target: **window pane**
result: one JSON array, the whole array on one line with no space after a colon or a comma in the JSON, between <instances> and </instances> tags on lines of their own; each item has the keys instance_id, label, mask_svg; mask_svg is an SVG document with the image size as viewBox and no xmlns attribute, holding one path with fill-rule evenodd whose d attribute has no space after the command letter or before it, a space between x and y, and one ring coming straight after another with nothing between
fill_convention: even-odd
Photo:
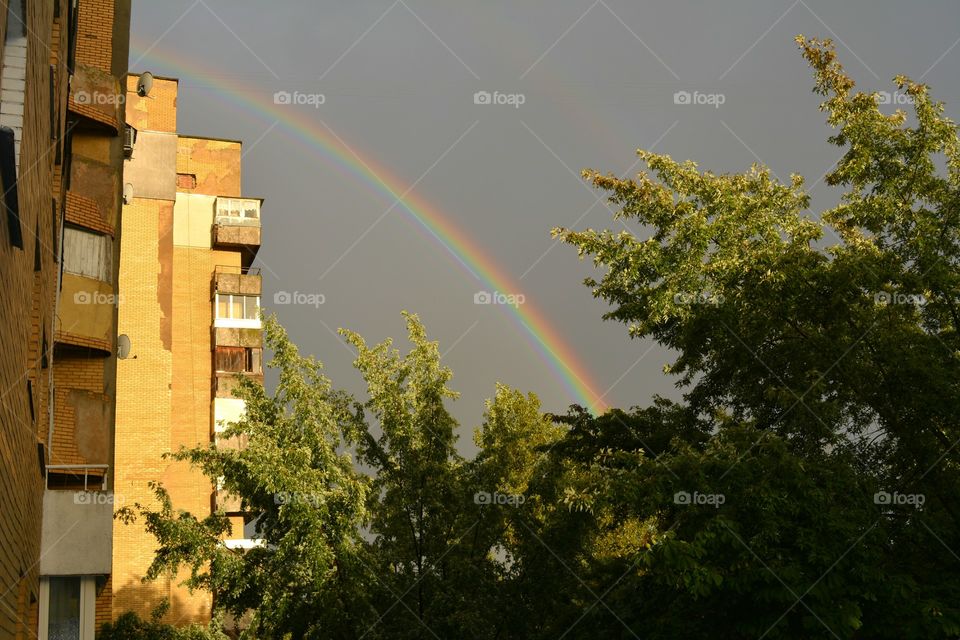
<instances>
[{"instance_id":1,"label":"window pane","mask_svg":"<svg viewBox=\"0 0 960 640\"><path fill-rule=\"evenodd\" d=\"M262 350L258 348L252 348L249 350L250 354L250 361L248 369L251 373L258 374L262 373Z\"/></svg>"},{"instance_id":2,"label":"window pane","mask_svg":"<svg viewBox=\"0 0 960 640\"><path fill-rule=\"evenodd\" d=\"M48 639L53 640L80 640L80 577L54 577L49 579L49 608Z\"/></svg>"},{"instance_id":3,"label":"window pane","mask_svg":"<svg viewBox=\"0 0 960 640\"><path fill-rule=\"evenodd\" d=\"M225 318L229 317L228 312L229 314L228 304L229 300L229 296L220 294L217 294L217 299L216 318Z\"/></svg>"},{"instance_id":4,"label":"window pane","mask_svg":"<svg viewBox=\"0 0 960 640\"><path fill-rule=\"evenodd\" d=\"M243 296L238 296L234 295L230 297L230 318L236 319L243 318Z\"/></svg>"},{"instance_id":5,"label":"window pane","mask_svg":"<svg viewBox=\"0 0 960 640\"><path fill-rule=\"evenodd\" d=\"M244 312L243 319L255 320L259 318L259 296L244 296Z\"/></svg>"}]
</instances>

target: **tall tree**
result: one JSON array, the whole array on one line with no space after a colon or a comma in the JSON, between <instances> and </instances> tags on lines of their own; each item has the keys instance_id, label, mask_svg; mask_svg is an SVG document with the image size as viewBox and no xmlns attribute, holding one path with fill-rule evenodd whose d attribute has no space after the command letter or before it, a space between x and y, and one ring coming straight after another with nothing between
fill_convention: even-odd
<instances>
[{"instance_id":1,"label":"tall tree","mask_svg":"<svg viewBox=\"0 0 960 640\"><path fill-rule=\"evenodd\" d=\"M806 40L796 39L813 70L828 124L837 131L829 140L847 151L825 181L843 189L840 204L816 217L807 212L810 200L800 175L783 185L760 165L743 174L717 175L648 151L637 152L651 171L628 180L587 170L585 176L609 194L620 215L649 227L650 235L558 229L554 232L605 271L600 280L587 280L595 295L614 305L606 317L628 324L631 337L650 337L679 353L669 370L677 376L690 412L711 421L711 441L692 450L686 442L650 471L679 489L691 481L672 467L687 468L695 455L700 491L726 493L729 501L689 530L672 517L675 507L662 507L657 528L665 538L636 560L649 571L644 580L683 578L673 586L702 602L709 609L733 623L729 637L749 637L769 620L768 637L955 637L960 631L957 601L958 496L960 343L957 333L958 267L960 260L960 159L957 129L923 85L898 75L896 85L913 103L912 120L905 112L882 113L875 93L855 92L829 41ZM690 567L662 572L682 541ZM749 603L776 601L785 589L795 604L782 612ZM741 485L742 475L757 465L769 473ZM731 578L750 565L756 575L745 584ZM733 455L729 469L711 478L711 468ZM771 588L759 589L765 571Z\"/></svg>"}]
</instances>

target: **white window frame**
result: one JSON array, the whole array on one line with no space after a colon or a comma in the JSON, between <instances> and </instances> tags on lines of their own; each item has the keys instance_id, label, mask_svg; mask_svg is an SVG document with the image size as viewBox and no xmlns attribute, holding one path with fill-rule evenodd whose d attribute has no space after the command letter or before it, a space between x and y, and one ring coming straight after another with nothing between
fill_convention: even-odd
<instances>
[{"instance_id":1,"label":"white window frame","mask_svg":"<svg viewBox=\"0 0 960 640\"><path fill-rule=\"evenodd\" d=\"M246 318L220 317L219 314L221 297L227 298L227 310L232 313L233 305L233 297L256 298L256 306L258 313L261 308L261 303L260 296L237 294L229 294L215 293L214 304L214 327L233 328L253 328L258 329L262 328L261 318L257 317L252 319Z\"/></svg>"},{"instance_id":2,"label":"white window frame","mask_svg":"<svg viewBox=\"0 0 960 640\"><path fill-rule=\"evenodd\" d=\"M252 198L239 198L217 197L215 205L215 217L217 224L252 226L260 226L260 201ZM247 217L244 212L250 209L256 210L256 215L252 217ZM231 213L234 209L237 213L237 216Z\"/></svg>"},{"instance_id":3,"label":"white window frame","mask_svg":"<svg viewBox=\"0 0 960 640\"><path fill-rule=\"evenodd\" d=\"M96 627L96 576L80 576L80 640L94 640ZM76 577L74 576L42 576L40 582L38 640L48 640L50 583L49 579L53 577Z\"/></svg>"}]
</instances>

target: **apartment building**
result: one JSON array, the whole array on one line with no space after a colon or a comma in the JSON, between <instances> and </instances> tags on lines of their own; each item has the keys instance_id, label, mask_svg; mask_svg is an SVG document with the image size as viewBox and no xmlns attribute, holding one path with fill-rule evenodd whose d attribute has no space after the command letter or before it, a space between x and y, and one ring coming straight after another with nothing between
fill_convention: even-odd
<instances>
[{"instance_id":1,"label":"apartment building","mask_svg":"<svg viewBox=\"0 0 960 640\"><path fill-rule=\"evenodd\" d=\"M0 558L0 638L91 637L97 623L110 617L110 572L112 520L113 415L116 389L116 338L119 235L122 188L124 102L130 14L130 0L11 0L0 3L0 176L4 219L0 236L0 332L6 356L0 361Z\"/></svg>"},{"instance_id":2,"label":"apartment building","mask_svg":"<svg viewBox=\"0 0 960 640\"><path fill-rule=\"evenodd\" d=\"M118 331L128 338L130 354L118 363L114 484L125 503L153 501L150 481L160 481L169 491L175 507L203 517L219 507L232 516L235 539L224 543L244 547L244 519L237 504L186 464L163 459L163 454L188 446L213 442L234 447L217 439L222 422L237 419L244 410L243 402L231 396L238 373L262 380L262 334L259 314L261 277L251 265L260 245L260 200L241 195L241 142L183 135L177 132L177 79L154 77L148 97L137 94L143 78L131 75L127 82L126 120L132 142L123 177L128 198L123 207L119 281L123 299L119 309ZM165 621L177 624L209 621L212 605L210 594L190 593L179 585L184 576L165 578L144 585L141 581L153 559L156 541L140 524L128 525L118 522L114 526L112 589L114 617L130 609L146 616L164 598L172 605Z\"/></svg>"}]
</instances>

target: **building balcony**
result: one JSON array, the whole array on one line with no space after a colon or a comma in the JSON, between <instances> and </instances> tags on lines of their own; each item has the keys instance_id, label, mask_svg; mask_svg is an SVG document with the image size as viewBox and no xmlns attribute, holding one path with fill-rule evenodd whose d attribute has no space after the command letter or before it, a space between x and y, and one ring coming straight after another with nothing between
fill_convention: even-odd
<instances>
[{"instance_id":1,"label":"building balcony","mask_svg":"<svg viewBox=\"0 0 960 640\"><path fill-rule=\"evenodd\" d=\"M223 431L227 426L224 422L234 421L239 419L245 405L241 400L235 399L228 401L219 398L215 403L215 417L219 419L215 425L214 442L219 450L242 450L247 446L249 438L246 434L229 438L223 437ZM228 513L241 513L242 502L240 497L225 490L218 481L213 494L213 509Z\"/></svg>"},{"instance_id":2,"label":"building balcony","mask_svg":"<svg viewBox=\"0 0 960 640\"><path fill-rule=\"evenodd\" d=\"M260 293L262 284L259 270L245 267L236 267L218 266L215 271L212 286L213 291L214 317L213 326L215 330L214 344L237 346L260 346L262 324L260 316Z\"/></svg>"},{"instance_id":3,"label":"building balcony","mask_svg":"<svg viewBox=\"0 0 960 640\"><path fill-rule=\"evenodd\" d=\"M214 221L212 243L215 248L238 249L243 250L245 264L249 265L255 256L261 244L261 234L260 211L262 200L251 198L235 198L217 197L215 201Z\"/></svg>"},{"instance_id":4,"label":"building balcony","mask_svg":"<svg viewBox=\"0 0 960 640\"><path fill-rule=\"evenodd\" d=\"M234 398L234 392L240 385L240 377L246 378L251 380L262 386L264 379L262 372L257 373L249 372L234 372L216 371L213 386L213 394L215 398Z\"/></svg>"},{"instance_id":5,"label":"building balcony","mask_svg":"<svg viewBox=\"0 0 960 640\"><path fill-rule=\"evenodd\" d=\"M43 507L40 564L40 575L106 575L111 573L113 516L117 498L112 491L52 490L48 489L44 492Z\"/></svg>"},{"instance_id":6,"label":"building balcony","mask_svg":"<svg viewBox=\"0 0 960 640\"><path fill-rule=\"evenodd\" d=\"M85 124L99 128L104 128L114 134L118 133L124 118L124 109L125 93L121 88L119 81L112 75L95 67L79 63L70 77L68 107L71 112L82 117Z\"/></svg>"},{"instance_id":7,"label":"building balcony","mask_svg":"<svg viewBox=\"0 0 960 640\"><path fill-rule=\"evenodd\" d=\"M112 352L114 325L119 299L110 283L93 278L70 273L64 270L61 282L59 317L60 329L55 337L56 342L81 347L97 349L106 355Z\"/></svg>"},{"instance_id":8,"label":"building balcony","mask_svg":"<svg viewBox=\"0 0 960 640\"><path fill-rule=\"evenodd\" d=\"M260 296L262 289L262 276L259 268L249 268L221 265L215 266L213 284L214 293L249 295Z\"/></svg>"}]
</instances>

